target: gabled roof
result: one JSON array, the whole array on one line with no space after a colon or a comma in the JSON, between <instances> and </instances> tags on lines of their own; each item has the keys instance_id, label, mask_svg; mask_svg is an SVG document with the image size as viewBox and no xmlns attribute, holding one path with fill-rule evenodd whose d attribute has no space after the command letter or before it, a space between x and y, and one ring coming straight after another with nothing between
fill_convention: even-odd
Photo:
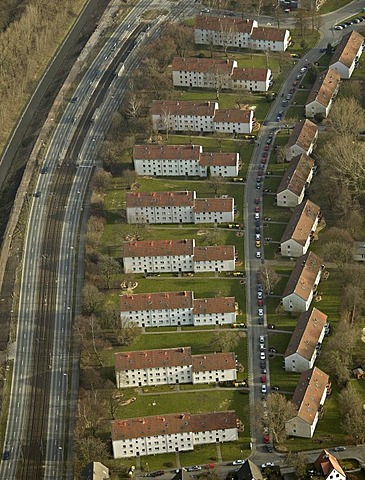
<instances>
[{"instance_id":1,"label":"gabled roof","mask_svg":"<svg viewBox=\"0 0 365 480\"><path fill-rule=\"evenodd\" d=\"M133 155L135 160L141 159L146 160L153 160L157 159L168 160L175 160L179 161L183 160L187 161L191 160L195 161L199 160L200 153L202 152L202 147L199 145L159 145L135 145Z\"/></svg>"},{"instance_id":2,"label":"gabled roof","mask_svg":"<svg viewBox=\"0 0 365 480\"><path fill-rule=\"evenodd\" d=\"M195 247L194 252L194 262L215 261L235 260L235 247L230 245L220 245L218 246L211 246L205 247L201 246L199 247Z\"/></svg>"},{"instance_id":3,"label":"gabled roof","mask_svg":"<svg viewBox=\"0 0 365 480\"><path fill-rule=\"evenodd\" d=\"M292 240L303 246L305 245L312 231L314 225L320 213L320 207L309 200L305 200L294 208L292 215L289 221L281 239L281 243Z\"/></svg>"},{"instance_id":4,"label":"gabled roof","mask_svg":"<svg viewBox=\"0 0 365 480\"><path fill-rule=\"evenodd\" d=\"M219 31L223 33L232 31L242 33L251 34L254 26L254 20L235 18L222 17L208 16L204 16L200 15L195 18L195 22L194 29L208 30Z\"/></svg>"},{"instance_id":5,"label":"gabled roof","mask_svg":"<svg viewBox=\"0 0 365 480\"><path fill-rule=\"evenodd\" d=\"M298 258L288 282L283 293L283 298L294 293L304 300L307 301L312 291L317 276L322 267L322 259L317 256L312 252L307 252L306 254Z\"/></svg>"},{"instance_id":6,"label":"gabled roof","mask_svg":"<svg viewBox=\"0 0 365 480\"><path fill-rule=\"evenodd\" d=\"M163 192L126 192L126 208L141 207L147 207L154 206L152 207L165 206L193 206L196 194L192 191L184 191L170 192L167 191Z\"/></svg>"},{"instance_id":7,"label":"gabled roof","mask_svg":"<svg viewBox=\"0 0 365 480\"><path fill-rule=\"evenodd\" d=\"M194 251L195 241L194 239L183 239L181 240L155 240L151 241L149 240L137 241L123 242L122 253L122 257L145 257L168 256L180 256L193 255Z\"/></svg>"},{"instance_id":8,"label":"gabled roof","mask_svg":"<svg viewBox=\"0 0 365 480\"><path fill-rule=\"evenodd\" d=\"M231 77L232 81L266 81L270 74L270 70L263 68L234 68L233 72Z\"/></svg>"},{"instance_id":9,"label":"gabled roof","mask_svg":"<svg viewBox=\"0 0 365 480\"><path fill-rule=\"evenodd\" d=\"M315 308L310 311L306 311L300 316L290 340L289 344L284 355L285 358L296 353L310 362L314 353L323 329L327 322L327 315Z\"/></svg>"},{"instance_id":10,"label":"gabled roof","mask_svg":"<svg viewBox=\"0 0 365 480\"><path fill-rule=\"evenodd\" d=\"M239 158L239 153L227 152L205 152L200 154L200 163L202 167L215 166L237 166Z\"/></svg>"},{"instance_id":11,"label":"gabled roof","mask_svg":"<svg viewBox=\"0 0 365 480\"><path fill-rule=\"evenodd\" d=\"M314 101L316 101L322 105L322 106L327 107L330 103L334 94L335 94L337 89L340 82L340 74L330 68L322 74L318 76L306 101L306 105L308 105Z\"/></svg>"},{"instance_id":12,"label":"gabled roof","mask_svg":"<svg viewBox=\"0 0 365 480\"><path fill-rule=\"evenodd\" d=\"M329 376L325 373L316 367L312 369L309 369L303 372L300 377L296 388L292 398L292 403L297 407L298 411L297 416L305 422L312 426L321 404L321 400L324 393L327 389L329 382Z\"/></svg>"},{"instance_id":13,"label":"gabled roof","mask_svg":"<svg viewBox=\"0 0 365 480\"><path fill-rule=\"evenodd\" d=\"M217 353L197 355L192 355L192 367L193 373L197 372L201 372L213 370L229 370L236 369L236 356L234 352L230 352L228 353Z\"/></svg>"},{"instance_id":14,"label":"gabled roof","mask_svg":"<svg viewBox=\"0 0 365 480\"><path fill-rule=\"evenodd\" d=\"M280 183L277 193L283 192L287 190L299 197L305 187L305 186L311 171L314 165L314 160L310 157L305 154L301 154L293 158L290 162L289 166L285 172Z\"/></svg>"},{"instance_id":15,"label":"gabled roof","mask_svg":"<svg viewBox=\"0 0 365 480\"><path fill-rule=\"evenodd\" d=\"M251 39L253 40L260 41L277 41L282 42L284 41L287 34L288 30L284 29L273 28L263 27L257 27L259 28L254 28L251 35Z\"/></svg>"},{"instance_id":16,"label":"gabled roof","mask_svg":"<svg viewBox=\"0 0 365 480\"><path fill-rule=\"evenodd\" d=\"M168 115L189 116L214 116L215 111L218 107L218 102L205 101L197 102L186 100L154 100L152 104L151 111L151 115L163 115L170 116Z\"/></svg>"},{"instance_id":17,"label":"gabled roof","mask_svg":"<svg viewBox=\"0 0 365 480\"><path fill-rule=\"evenodd\" d=\"M253 116L253 110L229 109L225 109L221 110L215 110L214 121L218 123L228 122L229 123L251 123Z\"/></svg>"},{"instance_id":18,"label":"gabled roof","mask_svg":"<svg viewBox=\"0 0 365 480\"><path fill-rule=\"evenodd\" d=\"M237 428L237 418L234 411L221 411L202 414L178 413L155 416L151 416L111 421L111 429L112 441L124 440L126 439L150 437L160 435L204 432L206 431Z\"/></svg>"},{"instance_id":19,"label":"gabled roof","mask_svg":"<svg viewBox=\"0 0 365 480\"><path fill-rule=\"evenodd\" d=\"M193 291L181 291L179 292L168 292L148 293L144 293L129 295L120 295L120 311L123 312L134 311L157 310L182 309L180 308L189 309L193 308Z\"/></svg>"},{"instance_id":20,"label":"gabled roof","mask_svg":"<svg viewBox=\"0 0 365 480\"><path fill-rule=\"evenodd\" d=\"M323 450L319 456L314 463L314 465L317 471L321 471L325 477L328 477L332 471L335 471L346 477L346 476L336 457L326 450Z\"/></svg>"},{"instance_id":21,"label":"gabled roof","mask_svg":"<svg viewBox=\"0 0 365 480\"><path fill-rule=\"evenodd\" d=\"M235 313L235 297L212 297L210 298L194 299L193 304L193 314L196 315L222 313Z\"/></svg>"},{"instance_id":22,"label":"gabled roof","mask_svg":"<svg viewBox=\"0 0 365 480\"><path fill-rule=\"evenodd\" d=\"M252 460L247 459L243 465L238 469L237 474L237 479L240 480L263 480L263 476L260 468L251 461Z\"/></svg>"},{"instance_id":23,"label":"gabled roof","mask_svg":"<svg viewBox=\"0 0 365 480\"><path fill-rule=\"evenodd\" d=\"M350 68L355 60L360 48L363 45L364 37L360 34L354 30L349 33L344 35L341 40L337 47L333 56L330 62L330 66L337 62L341 63L347 67Z\"/></svg>"},{"instance_id":24,"label":"gabled roof","mask_svg":"<svg viewBox=\"0 0 365 480\"><path fill-rule=\"evenodd\" d=\"M227 59L217 59L207 58L187 57L188 58L181 57L174 57L172 64L172 71L187 71L191 72L212 73L216 73L228 75L231 75L234 68L234 61Z\"/></svg>"},{"instance_id":25,"label":"gabled roof","mask_svg":"<svg viewBox=\"0 0 365 480\"><path fill-rule=\"evenodd\" d=\"M318 134L318 128L314 123L307 119L300 121L294 128L291 134L287 143L287 147L291 147L295 145L301 148L305 151L309 151L310 147L314 142Z\"/></svg>"},{"instance_id":26,"label":"gabled roof","mask_svg":"<svg viewBox=\"0 0 365 480\"><path fill-rule=\"evenodd\" d=\"M204 198L202 199L196 199L193 209L195 213L212 212L233 212L234 202L233 198Z\"/></svg>"},{"instance_id":27,"label":"gabled roof","mask_svg":"<svg viewBox=\"0 0 365 480\"><path fill-rule=\"evenodd\" d=\"M146 369L163 367L186 366L191 366L192 362L191 347L179 347L175 348L147 350L120 352L114 354L115 366L116 371L132 370L137 369Z\"/></svg>"}]
</instances>

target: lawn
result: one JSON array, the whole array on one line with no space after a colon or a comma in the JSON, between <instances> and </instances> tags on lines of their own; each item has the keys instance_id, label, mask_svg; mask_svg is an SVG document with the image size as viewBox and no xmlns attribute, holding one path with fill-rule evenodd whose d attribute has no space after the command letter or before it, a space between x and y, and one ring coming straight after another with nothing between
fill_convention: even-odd
<instances>
[{"instance_id":1,"label":"lawn","mask_svg":"<svg viewBox=\"0 0 365 480\"><path fill-rule=\"evenodd\" d=\"M265 228L264 235L265 237L269 237L273 239L275 241L280 241L281 238L284 231L286 227L286 224L280 224L269 222ZM272 198L271 194L269 197Z\"/></svg>"},{"instance_id":2,"label":"lawn","mask_svg":"<svg viewBox=\"0 0 365 480\"><path fill-rule=\"evenodd\" d=\"M304 118L304 110L303 106L295 106L295 105L289 107L286 113L286 118L295 119L299 121L300 120L303 118Z\"/></svg>"},{"instance_id":3,"label":"lawn","mask_svg":"<svg viewBox=\"0 0 365 480\"><path fill-rule=\"evenodd\" d=\"M282 354L284 354L286 350L290 340L291 336L291 334L287 333L277 332L274 330L268 330L269 337L269 347L273 347L277 349L277 353Z\"/></svg>"},{"instance_id":4,"label":"lawn","mask_svg":"<svg viewBox=\"0 0 365 480\"><path fill-rule=\"evenodd\" d=\"M296 91L294 98L295 103L298 107L300 106L304 106L310 92L309 90L300 90L302 89Z\"/></svg>"},{"instance_id":5,"label":"lawn","mask_svg":"<svg viewBox=\"0 0 365 480\"><path fill-rule=\"evenodd\" d=\"M270 369L270 381L271 385L275 385L279 387L283 392L293 394L296 387L300 376L300 373L290 373L286 372L283 368L283 356L276 356L269 359Z\"/></svg>"},{"instance_id":6,"label":"lawn","mask_svg":"<svg viewBox=\"0 0 365 480\"><path fill-rule=\"evenodd\" d=\"M320 14L323 14L331 12L337 10L342 7L348 4L348 0L327 0L320 8L319 10Z\"/></svg>"},{"instance_id":7,"label":"lawn","mask_svg":"<svg viewBox=\"0 0 365 480\"><path fill-rule=\"evenodd\" d=\"M269 216L273 222L283 222L286 224L288 223L291 217L291 213L290 209L281 207L277 207L276 201L276 196L268 195L264 196L263 213L264 218ZM278 178L276 177L269 177L272 178ZM281 181L281 176L280 179ZM270 221L269 224L270 226Z\"/></svg>"}]
</instances>

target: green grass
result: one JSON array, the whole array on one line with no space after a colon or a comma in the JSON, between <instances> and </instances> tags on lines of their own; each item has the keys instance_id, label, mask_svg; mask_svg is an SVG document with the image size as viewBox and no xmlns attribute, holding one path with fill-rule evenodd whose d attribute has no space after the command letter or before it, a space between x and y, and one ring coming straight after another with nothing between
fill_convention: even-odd
<instances>
[{"instance_id":1,"label":"green grass","mask_svg":"<svg viewBox=\"0 0 365 480\"><path fill-rule=\"evenodd\" d=\"M290 106L287 111L286 116L288 118L297 119L298 121L304 118L304 110L303 106Z\"/></svg>"},{"instance_id":2,"label":"green grass","mask_svg":"<svg viewBox=\"0 0 365 480\"><path fill-rule=\"evenodd\" d=\"M294 101L295 101L297 106L304 106L307 100L308 96L310 92L307 90L298 90L295 95L294 97Z\"/></svg>"},{"instance_id":3,"label":"green grass","mask_svg":"<svg viewBox=\"0 0 365 480\"><path fill-rule=\"evenodd\" d=\"M281 224L268 223L267 226L264 231L264 236L266 237L270 237L275 241L280 241L281 238L287 225Z\"/></svg>"},{"instance_id":4,"label":"green grass","mask_svg":"<svg viewBox=\"0 0 365 480\"><path fill-rule=\"evenodd\" d=\"M337 10L342 7L348 4L350 2L347 0L327 0L320 8L319 10L320 14L323 14L331 12Z\"/></svg>"},{"instance_id":5,"label":"green grass","mask_svg":"<svg viewBox=\"0 0 365 480\"><path fill-rule=\"evenodd\" d=\"M271 221L288 223L291 217L291 211L287 208L277 207L275 200L277 195L265 195L264 198L264 212L263 217L270 217ZM270 178L272 177L267 177Z\"/></svg>"},{"instance_id":6,"label":"green grass","mask_svg":"<svg viewBox=\"0 0 365 480\"><path fill-rule=\"evenodd\" d=\"M294 393L294 391L297 385L300 375L299 373L290 373L286 372L283 368L283 357L279 356L269 358L270 366L270 382L272 385L276 385L284 392Z\"/></svg>"},{"instance_id":7,"label":"green grass","mask_svg":"<svg viewBox=\"0 0 365 480\"><path fill-rule=\"evenodd\" d=\"M309 50L313 48L318 42L320 38L320 31L307 29L303 33L302 37L299 30L291 27L290 32L293 44L290 48L290 52L295 52L299 53L303 56L305 56L305 50ZM301 43L304 39L306 44L306 49L301 48Z\"/></svg>"},{"instance_id":8,"label":"green grass","mask_svg":"<svg viewBox=\"0 0 365 480\"><path fill-rule=\"evenodd\" d=\"M269 347L273 347L277 349L277 353L282 354L284 354L289 343L292 334L277 332L274 330L270 330L268 331L269 335Z\"/></svg>"}]
</instances>

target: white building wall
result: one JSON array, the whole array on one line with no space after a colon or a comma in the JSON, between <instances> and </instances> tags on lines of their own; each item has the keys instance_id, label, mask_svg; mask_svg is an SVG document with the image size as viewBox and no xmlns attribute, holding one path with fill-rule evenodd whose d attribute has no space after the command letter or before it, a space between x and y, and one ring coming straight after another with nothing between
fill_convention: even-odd
<instances>
[{"instance_id":1,"label":"white building wall","mask_svg":"<svg viewBox=\"0 0 365 480\"><path fill-rule=\"evenodd\" d=\"M193 320L194 326L209 325L229 325L236 322L236 312L230 313L217 313L201 314L197 314L193 315Z\"/></svg>"},{"instance_id":2,"label":"white building wall","mask_svg":"<svg viewBox=\"0 0 365 480\"><path fill-rule=\"evenodd\" d=\"M219 442L234 441L238 439L238 428L230 428L232 429L211 430L213 431L199 432L193 433L194 445L206 444Z\"/></svg>"},{"instance_id":3,"label":"white building wall","mask_svg":"<svg viewBox=\"0 0 365 480\"><path fill-rule=\"evenodd\" d=\"M228 369L224 370L218 370L206 371L192 372L192 383L194 384L213 383L227 381L233 381L237 379L237 373L236 369Z\"/></svg>"},{"instance_id":4,"label":"white building wall","mask_svg":"<svg viewBox=\"0 0 365 480\"><path fill-rule=\"evenodd\" d=\"M131 207L127 208L127 223L150 223L154 224L173 223L194 223L193 206L166 206L156 207L152 206L150 207Z\"/></svg>"},{"instance_id":5,"label":"white building wall","mask_svg":"<svg viewBox=\"0 0 365 480\"><path fill-rule=\"evenodd\" d=\"M194 29L194 35L195 43L200 44L220 46L231 46L239 48L249 48L249 35L245 33L236 32L232 32L228 33L218 31L202 29ZM257 27L257 22L255 21L253 26Z\"/></svg>"},{"instance_id":6,"label":"white building wall","mask_svg":"<svg viewBox=\"0 0 365 480\"><path fill-rule=\"evenodd\" d=\"M300 418L296 417L286 422L285 428L287 435L292 436L307 438L312 438L313 434L314 434L315 428L318 422L318 413L317 413L312 424L311 425L305 422Z\"/></svg>"},{"instance_id":7,"label":"white building wall","mask_svg":"<svg viewBox=\"0 0 365 480\"><path fill-rule=\"evenodd\" d=\"M308 360L299 354L295 353L285 358L285 371L288 372L302 372L313 367L315 359L315 353L312 358L312 359L308 361Z\"/></svg>"},{"instance_id":8,"label":"white building wall","mask_svg":"<svg viewBox=\"0 0 365 480\"><path fill-rule=\"evenodd\" d=\"M171 367L159 367L147 369L138 369L116 372L116 378L117 388L123 388L143 386L150 386L170 384L191 383L192 381L192 371L191 366L185 366L178 365Z\"/></svg>"},{"instance_id":9,"label":"white building wall","mask_svg":"<svg viewBox=\"0 0 365 480\"><path fill-rule=\"evenodd\" d=\"M305 245L301 244L292 239L290 239L284 242L282 242L280 247L281 249L281 254L282 256L291 257L298 257L306 253L307 250L310 244L309 237Z\"/></svg>"},{"instance_id":10,"label":"white building wall","mask_svg":"<svg viewBox=\"0 0 365 480\"><path fill-rule=\"evenodd\" d=\"M298 294L293 293L283 298L282 303L283 301L283 307L285 311L302 313L308 310L312 300L313 296L313 292L312 292L309 297L307 301L306 301L297 295Z\"/></svg>"},{"instance_id":11,"label":"white building wall","mask_svg":"<svg viewBox=\"0 0 365 480\"><path fill-rule=\"evenodd\" d=\"M355 61L351 64L350 68L346 66L345 66L342 62L338 61L328 67L334 70L341 75L341 78L345 79L349 79L351 76L354 70L355 66Z\"/></svg>"},{"instance_id":12,"label":"white building wall","mask_svg":"<svg viewBox=\"0 0 365 480\"><path fill-rule=\"evenodd\" d=\"M229 223L234 221L234 214L233 210L230 212L199 212L194 214L194 223Z\"/></svg>"},{"instance_id":13,"label":"white building wall","mask_svg":"<svg viewBox=\"0 0 365 480\"><path fill-rule=\"evenodd\" d=\"M147 273L180 272L192 272L194 268L193 263L193 256L188 255L170 256L148 257L124 257L123 261L124 267L124 273Z\"/></svg>"},{"instance_id":14,"label":"white building wall","mask_svg":"<svg viewBox=\"0 0 365 480\"><path fill-rule=\"evenodd\" d=\"M234 271L235 269L235 260L217 261L212 260L214 261L208 261L194 262L194 272L213 272Z\"/></svg>"},{"instance_id":15,"label":"white building wall","mask_svg":"<svg viewBox=\"0 0 365 480\"><path fill-rule=\"evenodd\" d=\"M302 202L305 192L305 191L304 187L299 197L298 195L297 195L287 189L285 191L281 192L276 195L277 201L277 206L280 207L294 207L298 205Z\"/></svg>"},{"instance_id":16,"label":"white building wall","mask_svg":"<svg viewBox=\"0 0 365 480\"><path fill-rule=\"evenodd\" d=\"M308 118L312 118L317 114L322 114L326 119L328 115L332 105L332 101L330 101L329 106L325 107L317 101L313 101L305 106L305 116Z\"/></svg>"},{"instance_id":17,"label":"white building wall","mask_svg":"<svg viewBox=\"0 0 365 480\"><path fill-rule=\"evenodd\" d=\"M253 125L252 121L248 123L226 122L215 122L214 125L214 130L219 133L233 133L248 134L252 132Z\"/></svg>"},{"instance_id":18,"label":"white building wall","mask_svg":"<svg viewBox=\"0 0 365 480\"><path fill-rule=\"evenodd\" d=\"M133 321L140 327L174 326L187 325L193 325L193 317L192 308L182 308L180 309L145 310L128 312L121 312L121 319L125 321Z\"/></svg>"},{"instance_id":19,"label":"white building wall","mask_svg":"<svg viewBox=\"0 0 365 480\"><path fill-rule=\"evenodd\" d=\"M292 158L301 154L305 154L310 155L313 149L313 144L311 144L311 147L307 150L295 144L296 145L294 145L290 147L286 147L286 161L289 162L290 162Z\"/></svg>"}]
</instances>

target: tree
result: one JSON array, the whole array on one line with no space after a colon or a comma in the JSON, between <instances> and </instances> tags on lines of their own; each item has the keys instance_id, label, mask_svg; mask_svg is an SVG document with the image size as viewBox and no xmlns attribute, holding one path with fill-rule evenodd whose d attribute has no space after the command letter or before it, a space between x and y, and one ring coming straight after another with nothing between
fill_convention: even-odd
<instances>
[{"instance_id":1,"label":"tree","mask_svg":"<svg viewBox=\"0 0 365 480\"><path fill-rule=\"evenodd\" d=\"M356 390L351 383L340 393L340 401L342 412L342 426L346 433L352 437L357 445L365 443L365 410L363 406L363 399L359 391Z\"/></svg>"},{"instance_id":2,"label":"tree","mask_svg":"<svg viewBox=\"0 0 365 480\"><path fill-rule=\"evenodd\" d=\"M217 195L222 191L223 185L223 177L219 176L211 176L209 180L209 185L211 189L212 191L213 189L214 194Z\"/></svg>"},{"instance_id":3,"label":"tree","mask_svg":"<svg viewBox=\"0 0 365 480\"><path fill-rule=\"evenodd\" d=\"M268 294L273 290L275 286L279 281L279 276L275 271L273 268L268 265L264 264L265 265L261 265L258 274L258 276L261 282L264 286L264 291L265 289L266 294Z\"/></svg>"},{"instance_id":4,"label":"tree","mask_svg":"<svg viewBox=\"0 0 365 480\"><path fill-rule=\"evenodd\" d=\"M119 262L113 258L107 255L100 255L98 263L98 269L99 273L103 278L105 280L106 288L110 290L110 284L111 278L115 275L119 275L122 271L121 266Z\"/></svg>"},{"instance_id":5,"label":"tree","mask_svg":"<svg viewBox=\"0 0 365 480\"><path fill-rule=\"evenodd\" d=\"M348 244L342 242L336 241L331 241L324 243L321 249L321 255L325 261L334 263L342 273L345 266L353 261L353 255L352 248L353 247L349 248Z\"/></svg>"},{"instance_id":6,"label":"tree","mask_svg":"<svg viewBox=\"0 0 365 480\"><path fill-rule=\"evenodd\" d=\"M102 295L98 288L91 284L86 283L83 288L82 295L83 299L82 308L84 314L89 316L95 314L100 310L102 303Z\"/></svg>"},{"instance_id":7,"label":"tree","mask_svg":"<svg viewBox=\"0 0 365 480\"><path fill-rule=\"evenodd\" d=\"M127 170L123 170L122 178L123 178L126 188L127 189L131 189L134 184L135 183L138 176L135 170L125 169Z\"/></svg>"},{"instance_id":8,"label":"tree","mask_svg":"<svg viewBox=\"0 0 365 480\"><path fill-rule=\"evenodd\" d=\"M107 445L99 438L92 436L88 435L84 435L80 432L75 435L74 442L76 452L75 457L77 457L77 461L80 466L84 466L91 462L95 461L95 459L102 459L108 457L108 452Z\"/></svg>"},{"instance_id":9,"label":"tree","mask_svg":"<svg viewBox=\"0 0 365 480\"><path fill-rule=\"evenodd\" d=\"M106 191L109 187L112 177L111 173L107 172L104 169L100 168L95 172L94 179L94 185L96 190L100 193L105 193Z\"/></svg>"},{"instance_id":10,"label":"tree","mask_svg":"<svg viewBox=\"0 0 365 480\"><path fill-rule=\"evenodd\" d=\"M308 11L303 9L298 9L296 14L295 21L295 27L299 30L301 38L302 36L303 38L306 29L308 29L310 24L310 20Z\"/></svg>"},{"instance_id":11,"label":"tree","mask_svg":"<svg viewBox=\"0 0 365 480\"><path fill-rule=\"evenodd\" d=\"M302 454L294 454L293 452L289 452L288 456L287 457L287 463L291 464L294 467L296 476L298 480L302 480L307 478L307 467L308 459Z\"/></svg>"},{"instance_id":12,"label":"tree","mask_svg":"<svg viewBox=\"0 0 365 480\"><path fill-rule=\"evenodd\" d=\"M221 352L229 352L234 350L240 340L246 334L243 332L235 332L227 330L218 330L213 333L212 338L212 346L217 350Z\"/></svg>"},{"instance_id":13,"label":"tree","mask_svg":"<svg viewBox=\"0 0 365 480\"><path fill-rule=\"evenodd\" d=\"M267 420L269 428L274 437L276 443L280 443L284 441L286 437L285 425L286 421L296 416L297 410L293 403L291 401L287 401L285 396L277 393L269 393L267 396Z\"/></svg>"},{"instance_id":14,"label":"tree","mask_svg":"<svg viewBox=\"0 0 365 480\"><path fill-rule=\"evenodd\" d=\"M121 346L126 346L130 345L138 339L141 334L141 329L136 323L125 318L121 318L117 327L115 331L116 335L118 341Z\"/></svg>"},{"instance_id":15,"label":"tree","mask_svg":"<svg viewBox=\"0 0 365 480\"><path fill-rule=\"evenodd\" d=\"M346 228L351 236L355 239L360 239L362 234L364 220L363 215L359 208L355 204L346 217Z\"/></svg>"},{"instance_id":16,"label":"tree","mask_svg":"<svg viewBox=\"0 0 365 480\"><path fill-rule=\"evenodd\" d=\"M194 49L194 45L193 38L192 28L183 24L169 23L166 27L164 33L165 33L172 38L175 44L176 52L177 55L182 57L186 56L188 52Z\"/></svg>"},{"instance_id":17,"label":"tree","mask_svg":"<svg viewBox=\"0 0 365 480\"><path fill-rule=\"evenodd\" d=\"M284 146L280 146L276 153L276 163L281 164L283 164L286 160L286 149Z\"/></svg>"},{"instance_id":18,"label":"tree","mask_svg":"<svg viewBox=\"0 0 365 480\"><path fill-rule=\"evenodd\" d=\"M213 246L222 245L224 242L224 238L222 233L223 232L217 229L212 229L214 230L210 230L209 233L206 238L206 244Z\"/></svg>"},{"instance_id":19,"label":"tree","mask_svg":"<svg viewBox=\"0 0 365 480\"><path fill-rule=\"evenodd\" d=\"M355 323L356 319L362 314L362 311L365 305L364 291L364 287L349 284L344 287L342 294L342 305L346 312L351 324Z\"/></svg>"},{"instance_id":20,"label":"tree","mask_svg":"<svg viewBox=\"0 0 365 480\"><path fill-rule=\"evenodd\" d=\"M365 116L363 108L356 99L347 97L345 98L338 98L334 103L328 121L329 124L339 137L347 137L346 140L353 137L365 128Z\"/></svg>"}]
</instances>

